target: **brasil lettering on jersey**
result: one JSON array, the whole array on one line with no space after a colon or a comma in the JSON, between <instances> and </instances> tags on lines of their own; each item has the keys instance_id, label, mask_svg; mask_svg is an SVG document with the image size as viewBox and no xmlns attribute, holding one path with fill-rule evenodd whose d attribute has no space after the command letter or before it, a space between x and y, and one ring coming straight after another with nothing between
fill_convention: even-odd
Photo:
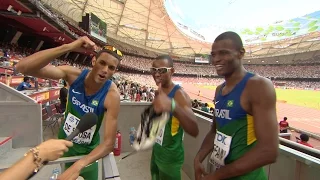
<instances>
[{"instance_id":1,"label":"brasil lettering on jersey","mask_svg":"<svg viewBox=\"0 0 320 180\"><path fill-rule=\"evenodd\" d=\"M232 118L230 118L230 110L226 109L215 109L214 114L215 112L215 117L221 118L223 119L232 120Z\"/></svg>"},{"instance_id":2,"label":"brasil lettering on jersey","mask_svg":"<svg viewBox=\"0 0 320 180\"><path fill-rule=\"evenodd\" d=\"M77 106L82 109L83 112L85 113L94 112L94 108L93 108L82 103L78 100L77 99L77 98L73 96L72 99L72 104Z\"/></svg>"}]
</instances>

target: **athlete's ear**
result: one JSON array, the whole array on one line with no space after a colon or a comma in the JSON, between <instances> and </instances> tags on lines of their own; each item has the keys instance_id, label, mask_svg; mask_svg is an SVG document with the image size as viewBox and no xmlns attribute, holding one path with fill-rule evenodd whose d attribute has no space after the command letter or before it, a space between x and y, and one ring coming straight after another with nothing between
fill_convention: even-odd
<instances>
[{"instance_id":1,"label":"athlete's ear","mask_svg":"<svg viewBox=\"0 0 320 180\"><path fill-rule=\"evenodd\" d=\"M92 61L92 66L95 66L97 60L95 56L93 56Z\"/></svg>"},{"instance_id":2,"label":"athlete's ear","mask_svg":"<svg viewBox=\"0 0 320 180\"><path fill-rule=\"evenodd\" d=\"M245 49L243 48L241 48L239 52L239 59L243 59L243 58L245 54Z\"/></svg>"},{"instance_id":3,"label":"athlete's ear","mask_svg":"<svg viewBox=\"0 0 320 180\"><path fill-rule=\"evenodd\" d=\"M175 71L175 70L172 66L171 71L171 75L173 75Z\"/></svg>"}]
</instances>

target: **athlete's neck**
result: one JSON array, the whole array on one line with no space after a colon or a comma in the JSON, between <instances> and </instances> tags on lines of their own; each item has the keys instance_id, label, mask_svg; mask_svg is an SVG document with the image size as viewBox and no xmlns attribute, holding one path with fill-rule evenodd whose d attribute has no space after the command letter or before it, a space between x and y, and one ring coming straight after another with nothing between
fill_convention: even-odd
<instances>
[{"instance_id":1,"label":"athlete's neck","mask_svg":"<svg viewBox=\"0 0 320 180\"><path fill-rule=\"evenodd\" d=\"M171 91L174 86L174 84L171 80L168 84L164 85L162 85L162 90L167 94Z\"/></svg>"},{"instance_id":2,"label":"athlete's neck","mask_svg":"<svg viewBox=\"0 0 320 180\"><path fill-rule=\"evenodd\" d=\"M247 71L242 65L241 67L237 69L231 74L227 76L225 76L226 87L227 86L231 87L234 86L241 81L247 72Z\"/></svg>"},{"instance_id":3,"label":"athlete's neck","mask_svg":"<svg viewBox=\"0 0 320 180\"><path fill-rule=\"evenodd\" d=\"M99 91L101 87L102 87L104 83L101 83L99 84L95 82L94 77L92 73L92 71L90 71L86 77L84 83L86 94L86 95L90 95L94 94L98 91Z\"/></svg>"}]
</instances>

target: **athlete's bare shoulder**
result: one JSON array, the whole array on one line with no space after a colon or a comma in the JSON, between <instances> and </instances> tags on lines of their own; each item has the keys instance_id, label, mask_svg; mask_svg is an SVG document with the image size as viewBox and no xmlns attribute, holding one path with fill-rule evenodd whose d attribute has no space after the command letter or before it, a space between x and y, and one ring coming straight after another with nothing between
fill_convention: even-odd
<instances>
[{"instance_id":1,"label":"athlete's bare shoulder","mask_svg":"<svg viewBox=\"0 0 320 180\"><path fill-rule=\"evenodd\" d=\"M116 91L114 92L119 93L119 89L118 89L116 84L113 82L112 81L110 87L109 91Z\"/></svg>"},{"instance_id":2,"label":"athlete's bare shoulder","mask_svg":"<svg viewBox=\"0 0 320 180\"><path fill-rule=\"evenodd\" d=\"M111 84L106 96L104 103L105 108L107 109L111 106L120 106L120 93L115 83L113 82L111 82Z\"/></svg>"},{"instance_id":3,"label":"athlete's bare shoulder","mask_svg":"<svg viewBox=\"0 0 320 180\"><path fill-rule=\"evenodd\" d=\"M258 75L254 75L253 77L249 79L247 83L247 87L251 89L262 88L258 86L266 87L266 86L270 88L271 86L274 90L274 87L272 81L269 79Z\"/></svg>"},{"instance_id":4,"label":"athlete's bare shoulder","mask_svg":"<svg viewBox=\"0 0 320 180\"><path fill-rule=\"evenodd\" d=\"M183 88L179 88L176 92L174 97L175 101L181 105L184 105L191 106L191 100L189 96L184 90Z\"/></svg>"},{"instance_id":5,"label":"athlete's bare shoulder","mask_svg":"<svg viewBox=\"0 0 320 180\"><path fill-rule=\"evenodd\" d=\"M267 78L257 75L254 76L248 80L246 87L247 92L250 94L251 99L261 99L259 100L266 98L272 98L272 99L276 97L275 90L274 86L271 80Z\"/></svg>"}]
</instances>

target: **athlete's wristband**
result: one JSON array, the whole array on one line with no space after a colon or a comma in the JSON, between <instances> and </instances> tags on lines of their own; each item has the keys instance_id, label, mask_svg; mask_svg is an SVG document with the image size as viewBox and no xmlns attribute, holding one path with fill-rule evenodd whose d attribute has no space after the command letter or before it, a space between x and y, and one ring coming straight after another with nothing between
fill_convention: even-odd
<instances>
[{"instance_id":1,"label":"athlete's wristband","mask_svg":"<svg viewBox=\"0 0 320 180\"><path fill-rule=\"evenodd\" d=\"M172 99L171 102L171 112L175 112L174 111L176 107L176 104L174 99Z\"/></svg>"}]
</instances>

